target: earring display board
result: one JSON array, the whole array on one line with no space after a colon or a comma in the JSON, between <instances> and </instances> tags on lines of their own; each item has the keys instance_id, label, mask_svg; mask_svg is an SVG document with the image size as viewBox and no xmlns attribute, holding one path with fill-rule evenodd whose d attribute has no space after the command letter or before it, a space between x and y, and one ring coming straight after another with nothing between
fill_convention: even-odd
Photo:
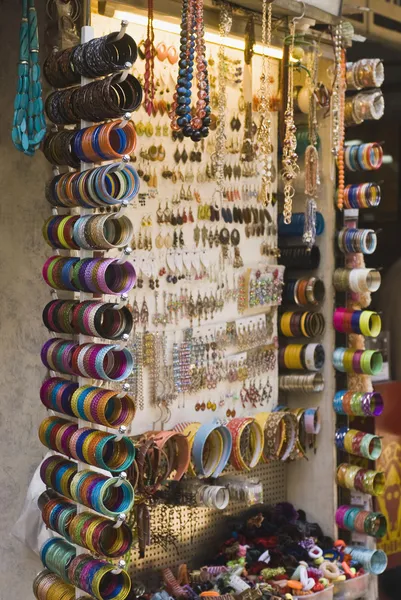
<instances>
[{"instance_id":1,"label":"earring display board","mask_svg":"<svg viewBox=\"0 0 401 600\"><path fill-rule=\"evenodd\" d=\"M134 265L137 275L137 284L129 299L139 330L152 334L144 338L145 352L158 353L160 363L148 369L146 356L129 380L138 408L130 433L134 435L153 429L170 429L184 421L206 422L216 418L249 416L259 411L270 411L277 405L276 308L279 302L282 267L276 267L276 207L264 208L260 201L261 181L258 161L240 162L245 130L245 105L243 85L243 51L226 47L226 110L225 134L227 141L223 167L222 199L215 182L217 136L216 123L207 139L197 144L187 139L172 139L168 110L173 100L176 79L178 35L155 29L155 48L154 69L156 114L147 114L143 105L132 116L136 131L136 147L131 156L141 180L139 195L124 212L133 222L132 253L125 259ZM174 363L188 351L190 344L198 369L198 384L192 376L192 386L174 379ZM213 114L218 112L218 44L207 44ZM131 71L142 83L144 78L143 41L146 37L146 27L129 22L127 31L138 43L139 57ZM244 277L253 285L263 281L276 288L250 300L251 305L240 309ZM118 29L119 21L93 14L92 21L96 38ZM260 86L261 56L253 56L252 89L255 96ZM271 73L276 91L278 83L278 61L271 60ZM132 335L127 347L136 354L137 337ZM277 113L273 113L273 140L277 139ZM276 180L277 165L275 157L274 171Z\"/></svg>"}]
</instances>

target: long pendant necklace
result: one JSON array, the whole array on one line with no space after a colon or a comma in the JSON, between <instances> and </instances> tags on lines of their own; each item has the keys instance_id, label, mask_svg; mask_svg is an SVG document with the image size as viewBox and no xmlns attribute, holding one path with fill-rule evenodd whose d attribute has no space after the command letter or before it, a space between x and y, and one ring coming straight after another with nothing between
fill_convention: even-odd
<instances>
[{"instance_id":1,"label":"long pendant necklace","mask_svg":"<svg viewBox=\"0 0 401 600\"><path fill-rule=\"evenodd\" d=\"M283 215L285 224L290 224L292 216L292 201L295 193L293 182L297 177L299 173L299 166L297 162L298 157L296 151L297 142L296 137L296 128L294 120L294 106L293 101L294 97L293 90L293 75L294 67L291 61L294 49L295 27L295 20L292 20L290 27L290 36L288 74L287 105L284 116L285 122L285 136L283 144L282 161L282 176L284 180L284 204Z\"/></svg>"},{"instance_id":2,"label":"long pendant necklace","mask_svg":"<svg viewBox=\"0 0 401 600\"><path fill-rule=\"evenodd\" d=\"M208 136L209 131L211 109L209 105L209 86L205 44L204 37L203 0L183 0L180 40L180 54L177 84L171 111L169 115L171 119L171 128L176 131L181 130L185 137L190 137L195 143ZM195 116L191 115L191 107L192 89L194 77L194 61L196 65L196 72L195 76L197 88L197 101L194 108Z\"/></svg>"},{"instance_id":3,"label":"long pendant necklace","mask_svg":"<svg viewBox=\"0 0 401 600\"><path fill-rule=\"evenodd\" d=\"M153 0L148 0L148 10L147 33L147 37L145 43L145 63L144 86L144 106L149 117L152 113L153 109L153 103L155 95L154 72L154 58L155 54L154 43L153 12Z\"/></svg>"},{"instance_id":4,"label":"long pendant necklace","mask_svg":"<svg viewBox=\"0 0 401 600\"><path fill-rule=\"evenodd\" d=\"M320 184L319 169L319 156L317 148L317 105L315 91L317 86L318 64L318 47L316 42L313 42L312 50L309 55L310 59L308 65L309 101L308 124L308 132L309 144L306 149L305 154L305 193L306 197L303 242L310 248L315 244L316 236L316 223L317 205L316 201Z\"/></svg>"},{"instance_id":5,"label":"long pendant necklace","mask_svg":"<svg viewBox=\"0 0 401 600\"><path fill-rule=\"evenodd\" d=\"M273 173L273 150L271 130L271 110L270 58L268 53L271 45L272 3L267 6L267 0L263 0L262 11L262 43L263 47L262 62L262 68L260 80L260 102L259 113L261 117L261 121L258 133L258 139L260 148L262 164L262 188L261 193L264 205L272 204L273 193L272 189Z\"/></svg>"},{"instance_id":6,"label":"long pendant necklace","mask_svg":"<svg viewBox=\"0 0 401 600\"><path fill-rule=\"evenodd\" d=\"M20 30L20 52L18 68L18 89L14 104L14 116L12 132L12 140L15 147L31 157L38 148L46 133L46 126L40 76L38 31L37 24L37 16L33 0L23 0L22 5L23 9Z\"/></svg>"}]
</instances>

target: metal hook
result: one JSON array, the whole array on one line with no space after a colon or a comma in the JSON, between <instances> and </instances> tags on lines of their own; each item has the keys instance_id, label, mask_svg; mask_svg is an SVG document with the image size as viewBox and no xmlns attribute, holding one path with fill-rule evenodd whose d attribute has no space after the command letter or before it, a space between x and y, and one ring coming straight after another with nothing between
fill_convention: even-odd
<instances>
[{"instance_id":1,"label":"metal hook","mask_svg":"<svg viewBox=\"0 0 401 600\"><path fill-rule=\"evenodd\" d=\"M122 254L123 254L122 258L116 261L117 262L115 263L120 265L126 262L129 256L132 252L133 251L131 247L129 246L127 246L123 249Z\"/></svg>"},{"instance_id":2,"label":"metal hook","mask_svg":"<svg viewBox=\"0 0 401 600\"><path fill-rule=\"evenodd\" d=\"M126 519L126 515L125 513L121 513L118 517L114 526L112 527L115 529L116 529L120 528L125 521Z\"/></svg>"},{"instance_id":3,"label":"metal hook","mask_svg":"<svg viewBox=\"0 0 401 600\"><path fill-rule=\"evenodd\" d=\"M122 559L120 559L118 563L118 568L112 570L112 574L116 575L120 574L123 569L124 569L126 565L126 561Z\"/></svg>"},{"instance_id":4,"label":"metal hook","mask_svg":"<svg viewBox=\"0 0 401 600\"><path fill-rule=\"evenodd\" d=\"M116 395L116 397L121 399L122 398L125 396L130 389L130 385L128 383L124 383L122 387L122 392Z\"/></svg>"},{"instance_id":5,"label":"metal hook","mask_svg":"<svg viewBox=\"0 0 401 600\"><path fill-rule=\"evenodd\" d=\"M128 112L126 113L125 113L121 121L116 127L116 129L122 129L127 125L131 118L132 114L133 113Z\"/></svg>"},{"instance_id":6,"label":"metal hook","mask_svg":"<svg viewBox=\"0 0 401 600\"><path fill-rule=\"evenodd\" d=\"M298 0L299 2L302 6L302 14L299 16L293 17L292 22L294 23L303 19L305 15L305 11L306 9L305 4L302 0Z\"/></svg>"},{"instance_id":7,"label":"metal hook","mask_svg":"<svg viewBox=\"0 0 401 600\"><path fill-rule=\"evenodd\" d=\"M121 74L120 77L114 81L118 84L122 83L127 77L128 76L133 65L134 64L128 61L124 64L124 69Z\"/></svg>"},{"instance_id":8,"label":"metal hook","mask_svg":"<svg viewBox=\"0 0 401 600\"><path fill-rule=\"evenodd\" d=\"M114 304L111 308L114 310L118 310L120 309L127 304L128 300L128 294L125 294L125 293L120 296L120 300L119 302Z\"/></svg>"},{"instance_id":9,"label":"metal hook","mask_svg":"<svg viewBox=\"0 0 401 600\"><path fill-rule=\"evenodd\" d=\"M114 171L119 171L123 170L126 164L130 162L130 156L128 155L124 155L120 163L116 163L109 171L109 173L116 172Z\"/></svg>"},{"instance_id":10,"label":"metal hook","mask_svg":"<svg viewBox=\"0 0 401 600\"><path fill-rule=\"evenodd\" d=\"M114 35L116 36L111 35L111 37L109 37L109 40L116 42L120 40L126 33L127 28L129 23L127 20L122 20L121 23L121 27L119 32Z\"/></svg>"},{"instance_id":11,"label":"metal hook","mask_svg":"<svg viewBox=\"0 0 401 600\"><path fill-rule=\"evenodd\" d=\"M119 434L115 436L115 441L117 442L121 441L126 434L127 430L127 427L123 425L121 425L118 430Z\"/></svg>"},{"instance_id":12,"label":"metal hook","mask_svg":"<svg viewBox=\"0 0 401 600\"><path fill-rule=\"evenodd\" d=\"M118 480L114 485L114 487L119 487L121 486L123 482L127 480L127 473L125 472L121 472L119 475Z\"/></svg>"}]
</instances>

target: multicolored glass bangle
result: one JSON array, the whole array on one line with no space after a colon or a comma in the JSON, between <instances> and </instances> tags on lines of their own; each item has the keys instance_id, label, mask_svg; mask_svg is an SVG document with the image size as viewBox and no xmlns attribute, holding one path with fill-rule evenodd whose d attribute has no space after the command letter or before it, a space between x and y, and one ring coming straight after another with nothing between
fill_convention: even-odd
<instances>
[{"instance_id":1,"label":"multicolored glass bangle","mask_svg":"<svg viewBox=\"0 0 401 600\"><path fill-rule=\"evenodd\" d=\"M43 445L50 449L82 462L113 472L121 472L127 470L133 462L135 457L135 446L130 438L123 436L122 437L87 427L79 428L77 424L58 417L48 417L42 421L39 427L39 438Z\"/></svg>"},{"instance_id":2,"label":"multicolored glass bangle","mask_svg":"<svg viewBox=\"0 0 401 600\"><path fill-rule=\"evenodd\" d=\"M355 456L360 456L372 461L376 461L380 457L382 450L381 437L346 427L340 427L335 434L335 441L337 448Z\"/></svg>"},{"instance_id":3,"label":"multicolored glass bangle","mask_svg":"<svg viewBox=\"0 0 401 600\"><path fill-rule=\"evenodd\" d=\"M387 533L387 522L385 517L382 513L366 511L359 507L343 505L338 508L336 512L336 523L341 529L345 529L378 538L382 538Z\"/></svg>"},{"instance_id":4,"label":"multicolored glass bangle","mask_svg":"<svg viewBox=\"0 0 401 600\"><path fill-rule=\"evenodd\" d=\"M377 244L377 237L375 231L372 229L365 229L345 228L338 232L338 248L344 253L355 253L372 254L376 250Z\"/></svg>"},{"instance_id":5,"label":"multicolored glass bangle","mask_svg":"<svg viewBox=\"0 0 401 600\"><path fill-rule=\"evenodd\" d=\"M376 375L380 373L383 365L383 359L382 355L379 351L367 350L357 350L345 348L335 348L333 355L333 366L339 371L347 373L354 373L370 375Z\"/></svg>"},{"instance_id":6,"label":"multicolored glass bangle","mask_svg":"<svg viewBox=\"0 0 401 600\"><path fill-rule=\"evenodd\" d=\"M131 333L133 326L133 320L132 313L126 305L119 308L112 304L93 301L86 301L82 302L65 300L53 300L46 305L42 313L43 322L47 329L56 333L79 334L113 340L125 339Z\"/></svg>"},{"instance_id":7,"label":"multicolored glass bangle","mask_svg":"<svg viewBox=\"0 0 401 600\"><path fill-rule=\"evenodd\" d=\"M353 416L370 417L376 417L381 415L384 409L384 404L383 397L377 392L371 392L367 393L343 390L336 392L333 402L333 408L337 414Z\"/></svg>"},{"instance_id":8,"label":"multicolored glass bangle","mask_svg":"<svg viewBox=\"0 0 401 600\"><path fill-rule=\"evenodd\" d=\"M134 287L136 280L136 274L135 269L131 262L127 261L120 263L117 258L86 258L82 259L53 256L48 259L43 266L42 273L44 280L50 287L60 290L82 291L87 293L116 295L127 293Z\"/></svg>"},{"instance_id":9,"label":"multicolored glass bangle","mask_svg":"<svg viewBox=\"0 0 401 600\"><path fill-rule=\"evenodd\" d=\"M77 464L57 455L46 458L42 463L40 469L40 475L42 480L47 486L60 494L101 514L115 519L122 513L128 513L134 504L134 489L128 481L115 477L107 477L97 472L86 470L77 472Z\"/></svg>"},{"instance_id":10,"label":"multicolored glass bangle","mask_svg":"<svg viewBox=\"0 0 401 600\"><path fill-rule=\"evenodd\" d=\"M364 171L376 170L381 167L383 159L383 147L379 144L374 142L372 143L367 143L359 145L352 145L344 147L344 154L345 164L348 170L353 171L365 170Z\"/></svg>"},{"instance_id":11,"label":"multicolored glass bangle","mask_svg":"<svg viewBox=\"0 0 401 600\"><path fill-rule=\"evenodd\" d=\"M367 310L353 310L341 307L335 309L333 317L333 325L337 332L349 334L355 333L364 335L366 337L377 337L381 331L381 319L378 313Z\"/></svg>"},{"instance_id":12,"label":"multicolored glass bangle","mask_svg":"<svg viewBox=\"0 0 401 600\"><path fill-rule=\"evenodd\" d=\"M70 502L59 500L48 500L41 508L43 520L47 527L63 536L66 540L74 544L79 545L96 554L112 558L118 558L122 556L131 548L133 541L132 530L124 522L120 527L115 527L115 522L89 512L82 512L78 514L76 505Z\"/></svg>"},{"instance_id":13,"label":"multicolored glass bangle","mask_svg":"<svg viewBox=\"0 0 401 600\"><path fill-rule=\"evenodd\" d=\"M64 208L78 207L89 208L109 207L111 205L128 204L136 197L139 191L140 183L139 176L131 164L122 163L117 165L111 164L87 170L82 172L68 173L57 175L47 183L45 192L47 201L53 206Z\"/></svg>"},{"instance_id":14,"label":"multicolored glass bangle","mask_svg":"<svg viewBox=\"0 0 401 600\"><path fill-rule=\"evenodd\" d=\"M343 463L338 466L336 478L337 484L341 487L352 490L356 490L374 496L379 496L383 494L385 490L385 474L382 472L371 470L367 470L355 465L351 465L346 463Z\"/></svg>"},{"instance_id":15,"label":"multicolored glass bangle","mask_svg":"<svg viewBox=\"0 0 401 600\"><path fill-rule=\"evenodd\" d=\"M134 418L136 410L134 401L130 396L118 394L118 392L97 387L89 386L78 387L78 384L61 378L53 377L45 381L42 385L40 392L41 401L47 408L69 416L79 418L108 427L117 428L130 425Z\"/></svg>"},{"instance_id":16,"label":"multicolored glass bangle","mask_svg":"<svg viewBox=\"0 0 401 600\"><path fill-rule=\"evenodd\" d=\"M102 344L94 344L90 343L81 345L58 338L52 338L43 345L41 352L41 359L44 366L50 370L57 371L61 373L74 375L96 379L102 379L108 381L123 381L130 375L133 369L133 357L130 351L126 348L119 349L118 345Z\"/></svg>"},{"instance_id":17,"label":"multicolored glass bangle","mask_svg":"<svg viewBox=\"0 0 401 600\"><path fill-rule=\"evenodd\" d=\"M119 217L112 214L106 215L66 216L52 216L45 222L42 231L44 239L52 248L63 249L77 249L81 248L89 250L106 250L118 248L123 248L129 245L133 236L133 225L129 218L124 215Z\"/></svg>"},{"instance_id":18,"label":"multicolored glass bangle","mask_svg":"<svg viewBox=\"0 0 401 600\"><path fill-rule=\"evenodd\" d=\"M37 575L33 583L33 593L37 600L75 600L75 587L67 583L54 573L47 569L45 569ZM90 597L82 596L82 600L91 600Z\"/></svg>"},{"instance_id":19,"label":"multicolored glass bangle","mask_svg":"<svg viewBox=\"0 0 401 600\"><path fill-rule=\"evenodd\" d=\"M74 546L59 538L54 538L45 542L41 549L41 558L43 565L58 575L63 579L90 594L99 600L124 600L129 594L131 587L131 581L129 575L123 570L116 571L115 566L100 559L96 559L87 553L76 556L76 550Z\"/></svg>"}]
</instances>

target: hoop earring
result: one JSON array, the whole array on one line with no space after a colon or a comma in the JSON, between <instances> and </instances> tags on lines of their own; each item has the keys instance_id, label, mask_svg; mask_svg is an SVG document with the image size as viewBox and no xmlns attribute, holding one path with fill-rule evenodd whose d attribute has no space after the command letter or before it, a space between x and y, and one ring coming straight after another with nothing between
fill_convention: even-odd
<instances>
[{"instance_id":1,"label":"hoop earring","mask_svg":"<svg viewBox=\"0 0 401 600\"><path fill-rule=\"evenodd\" d=\"M170 46L167 51L167 57L169 61L172 65L177 63L178 59L178 53L175 47L174 46Z\"/></svg>"}]
</instances>

